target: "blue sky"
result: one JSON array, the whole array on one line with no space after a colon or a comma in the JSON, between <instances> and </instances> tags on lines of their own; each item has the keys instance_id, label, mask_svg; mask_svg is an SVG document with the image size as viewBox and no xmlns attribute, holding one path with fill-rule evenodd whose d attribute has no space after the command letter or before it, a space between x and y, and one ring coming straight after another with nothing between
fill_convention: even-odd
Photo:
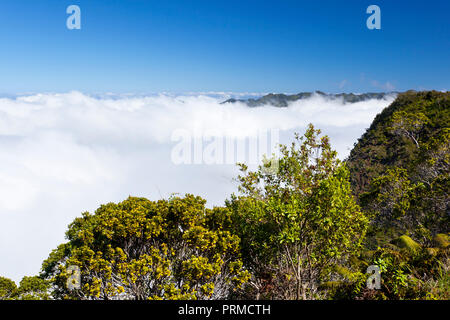
<instances>
[{"instance_id":1,"label":"blue sky","mask_svg":"<svg viewBox=\"0 0 450 320\"><path fill-rule=\"evenodd\" d=\"M317 90L332 92L353 92L420 89L446 90L450 88L450 34L449 27L450 1L366 1L362 0L330 1L206 1L82 0L1 0L0 5L0 93L84 91L88 93L103 92L182 92L197 91L272 92L295 92ZM81 30L67 30L66 25L66 8L72 4L80 5L83 24ZM366 7L376 3L381 9L381 30L369 30L366 26Z\"/></svg>"}]
</instances>

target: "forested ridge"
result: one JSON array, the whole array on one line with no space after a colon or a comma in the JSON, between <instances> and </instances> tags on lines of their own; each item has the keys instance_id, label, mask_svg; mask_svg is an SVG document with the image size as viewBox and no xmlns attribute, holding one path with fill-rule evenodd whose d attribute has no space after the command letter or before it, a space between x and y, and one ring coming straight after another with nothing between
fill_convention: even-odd
<instances>
[{"instance_id":1,"label":"forested ridge","mask_svg":"<svg viewBox=\"0 0 450 320\"><path fill-rule=\"evenodd\" d=\"M372 124L358 141L346 161L340 161L328 138L310 124L304 134L296 134L291 145L282 146L279 158L268 159L252 172L245 163L240 164L239 189L225 200L222 207L207 208L205 199L190 194L154 201L144 198L130 197L122 202L102 205L93 213L85 212L70 224L66 233L67 241L56 248L43 263L41 273L36 276L23 278L19 285L4 277L0 277L0 299L307 299L450 299L449 227L450 93L433 91L400 93L392 104L377 115ZM368 266L377 266L381 273L381 285L379 289L367 287ZM74 266L80 271L79 285L72 282Z\"/></svg>"}]
</instances>

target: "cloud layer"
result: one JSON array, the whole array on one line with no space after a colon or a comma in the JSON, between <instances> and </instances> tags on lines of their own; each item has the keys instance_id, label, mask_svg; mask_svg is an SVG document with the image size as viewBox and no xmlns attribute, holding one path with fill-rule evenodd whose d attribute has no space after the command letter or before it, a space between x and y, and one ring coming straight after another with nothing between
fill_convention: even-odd
<instances>
[{"instance_id":1,"label":"cloud layer","mask_svg":"<svg viewBox=\"0 0 450 320\"><path fill-rule=\"evenodd\" d=\"M294 102L287 108L264 107L250 108L242 104L219 104L228 97L229 93L174 95L163 94L151 96L124 96L116 95L90 96L77 92L62 94L37 94L12 98L0 98L0 273L17 281L24 275L31 275L39 272L41 262L55 246L62 242L67 225L84 211L92 211L102 203L120 201L131 195L157 199L169 196L173 193L193 193L205 197L210 205L220 205L237 187L232 180L238 172L233 165L176 165L171 160L171 152L176 144L172 139L173 132L181 129L199 136L212 132L228 138L245 139L263 130L279 129L281 143L290 143L294 130L301 133L310 122L330 136L332 144L342 158L346 157L353 144L370 124L375 116L394 99L369 101L345 105L340 101L327 101L320 97Z\"/></svg>"}]
</instances>

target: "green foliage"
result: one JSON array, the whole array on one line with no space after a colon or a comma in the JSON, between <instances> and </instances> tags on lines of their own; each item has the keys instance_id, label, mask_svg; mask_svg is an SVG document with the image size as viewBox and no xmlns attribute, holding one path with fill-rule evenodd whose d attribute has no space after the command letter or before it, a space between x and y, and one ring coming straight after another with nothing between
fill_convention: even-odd
<instances>
[{"instance_id":1,"label":"green foliage","mask_svg":"<svg viewBox=\"0 0 450 320\"><path fill-rule=\"evenodd\" d=\"M46 281L36 276L26 276L22 278L18 288L15 282L7 278L0 277L0 300L50 300L49 288L50 284Z\"/></svg>"},{"instance_id":2,"label":"green foliage","mask_svg":"<svg viewBox=\"0 0 450 320\"><path fill-rule=\"evenodd\" d=\"M450 246L450 236L446 234L437 234L434 238L433 240L436 245L440 248L446 248Z\"/></svg>"},{"instance_id":3,"label":"green foliage","mask_svg":"<svg viewBox=\"0 0 450 320\"><path fill-rule=\"evenodd\" d=\"M448 264L447 266L447 272L442 268L438 276L434 279L429 280L426 284L427 295L427 299L442 300L450 300L450 272L448 272Z\"/></svg>"},{"instance_id":4,"label":"green foliage","mask_svg":"<svg viewBox=\"0 0 450 320\"><path fill-rule=\"evenodd\" d=\"M360 281L351 280L339 283L330 293L333 299L367 299L371 300L426 299L441 299L448 296L449 282L448 284L449 272L449 249L443 249L433 248L432 255L427 248L423 248L416 242L408 236L404 235L394 241L395 245L380 247L369 254L363 254L359 257L365 261L365 264L353 265L353 267L359 267ZM381 290L369 289L360 285L367 265L376 265L380 268L381 274Z\"/></svg>"},{"instance_id":5,"label":"green foliage","mask_svg":"<svg viewBox=\"0 0 450 320\"><path fill-rule=\"evenodd\" d=\"M419 143L419 134L425 125L429 123L429 119L421 112L415 113L408 113L402 110L393 113L392 118L392 126L388 128L395 134L409 138L416 144L417 148L420 148Z\"/></svg>"},{"instance_id":6,"label":"green foliage","mask_svg":"<svg viewBox=\"0 0 450 320\"><path fill-rule=\"evenodd\" d=\"M394 169L388 169L385 175L374 178L370 186L371 188L369 191L361 195L361 205L370 213L372 218L379 224L384 224L398 220L405 216L411 206L412 197L416 188L421 186L412 184L405 169L396 168Z\"/></svg>"},{"instance_id":7,"label":"green foliage","mask_svg":"<svg viewBox=\"0 0 450 320\"><path fill-rule=\"evenodd\" d=\"M425 270L423 270L424 266L419 264L425 260L416 250L413 253L405 251L401 252L388 249L381 248L375 253L373 263L379 267L381 271L381 282L382 286L381 291L377 293L377 298L386 299L423 299L427 297L427 292L423 276ZM426 267L430 267L438 261L433 259L426 263ZM428 272L432 272L430 269Z\"/></svg>"},{"instance_id":8,"label":"green foliage","mask_svg":"<svg viewBox=\"0 0 450 320\"><path fill-rule=\"evenodd\" d=\"M49 282L39 277L35 276L24 276L21 281L19 287L17 291L18 299L23 300L50 300L50 295L49 290L50 284Z\"/></svg>"},{"instance_id":9,"label":"green foliage","mask_svg":"<svg viewBox=\"0 0 450 320\"><path fill-rule=\"evenodd\" d=\"M281 153L276 174L267 173L261 165L256 172L250 172L246 166L241 164L243 175L239 176L241 196L233 196L227 205L233 210L237 228L236 233L240 235L245 264L252 273L252 284L258 298L261 294L265 297L291 299L309 299L319 296L318 283L331 276L334 265L345 260L360 248L367 227L368 219L360 211L351 194L348 169L336 157L336 152L331 149L327 136L319 137L320 131L314 129L311 124L303 137L296 135L296 141L289 147L280 145Z\"/></svg>"},{"instance_id":10,"label":"green foliage","mask_svg":"<svg viewBox=\"0 0 450 320\"><path fill-rule=\"evenodd\" d=\"M403 235L398 238L392 241L397 247L405 249L412 253L415 253L421 250L422 248L420 244L419 244L408 236L407 235Z\"/></svg>"},{"instance_id":11,"label":"green foliage","mask_svg":"<svg viewBox=\"0 0 450 320\"><path fill-rule=\"evenodd\" d=\"M142 198L130 198L118 204L111 203L101 206L94 214L86 213L72 222L66 234L69 242L58 247L43 264L43 276L50 279L55 288L53 293L57 298L80 299L195 299L226 298L234 288L238 288L248 279L248 274L242 267L242 263L239 257L239 238L224 229L230 219L230 214L226 208L205 209L205 200L187 194L185 198L174 197L168 200L152 201ZM66 268L71 265L79 266L81 273L81 289L69 291L66 284L69 275Z\"/></svg>"},{"instance_id":12,"label":"green foliage","mask_svg":"<svg viewBox=\"0 0 450 320\"><path fill-rule=\"evenodd\" d=\"M450 218L448 210L450 183L450 129L448 125L450 118L450 93L432 92L409 92L399 95L395 102L378 115L369 129L358 142L347 161L352 175L352 184L363 210L371 215L372 221L371 227L373 235L388 229L393 238L375 242L375 246L388 242L400 234L411 234L423 245L430 246L434 235L449 232ZM369 242L374 243L374 239L369 237Z\"/></svg>"},{"instance_id":13,"label":"green foliage","mask_svg":"<svg viewBox=\"0 0 450 320\"><path fill-rule=\"evenodd\" d=\"M14 281L4 277L0 277L0 300L8 300L14 298L17 294L17 287Z\"/></svg>"},{"instance_id":14,"label":"green foliage","mask_svg":"<svg viewBox=\"0 0 450 320\"><path fill-rule=\"evenodd\" d=\"M392 104L377 115L370 127L353 148L347 161L351 174L351 181L354 192L358 195L368 190L372 179L384 174L388 168L402 168L412 172L426 158L432 157L431 153L444 146L448 146L448 134L450 119L450 93L433 91L423 92L408 91L399 95ZM415 144L413 139L397 133L402 128L413 130L419 147Z\"/></svg>"}]
</instances>

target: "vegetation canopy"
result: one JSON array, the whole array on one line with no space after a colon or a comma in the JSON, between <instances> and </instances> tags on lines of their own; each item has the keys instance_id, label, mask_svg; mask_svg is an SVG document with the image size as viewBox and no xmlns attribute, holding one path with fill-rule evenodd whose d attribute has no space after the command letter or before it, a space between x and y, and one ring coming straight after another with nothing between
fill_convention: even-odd
<instances>
[{"instance_id":1,"label":"vegetation canopy","mask_svg":"<svg viewBox=\"0 0 450 320\"><path fill-rule=\"evenodd\" d=\"M187 194L184 198L174 197L168 200L152 201L142 198L131 197L118 204L111 203L102 206L93 214L85 213L71 224L67 233L68 242L58 247L43 264L43 277L51 280L54 285L54 295L59 298L106 299L217 299L226 297L232 289L239 288L248 277L248 273L243 270L239 254L239 238L224 229L230 222L230 213L224 208L205 209L205 200ZM67 268L71 265L79 266L81 273L81 289L69 291L66 285L68 277Z\"/></svg>"}]
</instances>

